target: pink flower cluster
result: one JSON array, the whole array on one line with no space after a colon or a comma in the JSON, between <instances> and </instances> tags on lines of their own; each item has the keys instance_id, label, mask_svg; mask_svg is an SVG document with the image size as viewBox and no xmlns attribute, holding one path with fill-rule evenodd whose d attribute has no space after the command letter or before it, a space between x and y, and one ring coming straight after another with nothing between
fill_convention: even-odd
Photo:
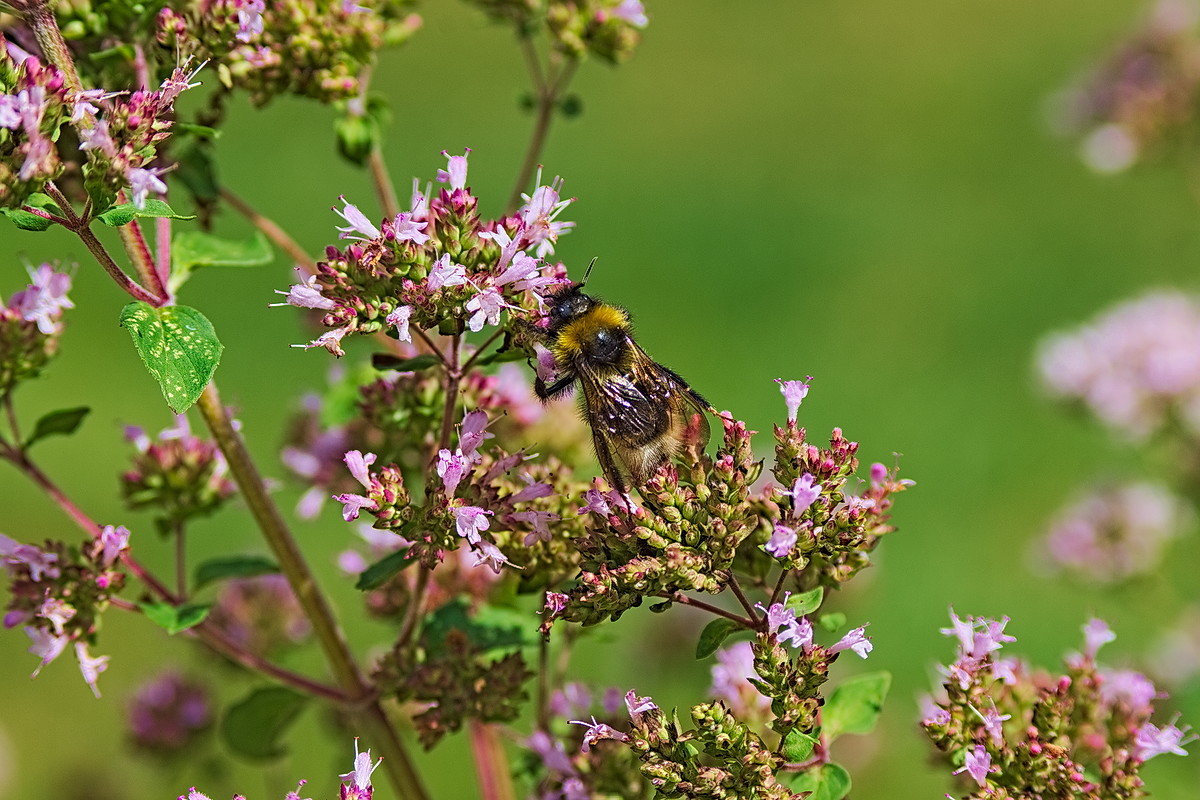
<instances>
[{"instance_id":1,"label":"pink flower cluster","mask_svg":"<svg viewBox=\"0 0 1200 800\"><path fill-rule=\"evenodd\" d=\"M1035 545L1034 557L1037 564L1099 582L1114 582L1152 571L1159 565L1166 547L1192 521L1187 506L1164 487L1146 482L1138 482L1119 486L1099 488L1074 502L1058 516L1043 539Z\"/></svg>"},{"instance_id":2,"label":"pink flower cluster","mask_svg":"<svg viewBox=\"0 0 1200 800\"><path fill-rule=\"evenodd\" d=\"M1077 329L1052 336L1042 344L1037 360L1042 381L1055 396L1082 404L1110 428L1132 439L1141 440L1178 422L1194 437L1200 435L1200 303L1194 297L1173 291L1157 291L1120 304Z\"/></svg>"}]
</instances>

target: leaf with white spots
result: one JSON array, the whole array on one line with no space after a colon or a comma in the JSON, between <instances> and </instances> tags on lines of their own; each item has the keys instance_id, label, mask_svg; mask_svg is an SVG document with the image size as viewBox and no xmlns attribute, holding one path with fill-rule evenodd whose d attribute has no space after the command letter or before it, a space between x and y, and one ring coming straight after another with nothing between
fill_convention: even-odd
<instances>
[{"instance_id":1,"label":"leaf with white spots","mask_svg":"<svg viewBox=\"0 0 1200 800\"><path fill-rule=\"evenodd\" d=\"M139 355L149 371L158 382L170 408L178 415L195 403L210 380L219 362L223 348L210 321L198 310L185 306L154 307L139 301L125 305L119 323L129 331Z\"/></svg>"}]
</instances>

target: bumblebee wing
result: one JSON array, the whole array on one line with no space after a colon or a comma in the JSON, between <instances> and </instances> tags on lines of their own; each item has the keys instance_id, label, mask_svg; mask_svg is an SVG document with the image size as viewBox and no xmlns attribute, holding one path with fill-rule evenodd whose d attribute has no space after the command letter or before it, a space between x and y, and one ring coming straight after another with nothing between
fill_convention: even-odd
<instances>
[{"instance_id":1,"label":"bumblebee wing","mask_svg":"<svg viewBox=\"0 0 1200 800\"><path fill-rule=\"evenodd\" d=\"M639 387L643 394L665 407L668 417L666 429L660 434L678 443L678 447L693 447L702 452L709 440L710 428L706 412L713 411L709 403L689 386L679 374L654 361L636 344L632 344L640 358L635 358L631 372L634 384Z\"/></svg>"},{"instance_id":2,"label":"bumblebee wing","mask_svg":"<svg viewBox=\"0 0 1200 800\"><path fill-rule=\"evenodd\" d=\"M709 427L705 412L707 404L680 376L655 362L631 340L627 340L630 356L623 369L598 370L581 364L578 371L585 399L588 422L592 426L598 457L615 456L635 485L640 487L663 463L687 446L701 452L708 439Z\"/></svg>"}]
</instances>

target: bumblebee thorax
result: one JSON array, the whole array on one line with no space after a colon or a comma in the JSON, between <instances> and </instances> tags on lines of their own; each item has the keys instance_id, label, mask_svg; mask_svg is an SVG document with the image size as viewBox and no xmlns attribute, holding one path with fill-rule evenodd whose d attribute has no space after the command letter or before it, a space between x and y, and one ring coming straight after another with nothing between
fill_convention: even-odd
<instances>
[{"instance_id":1,"label":"bumblebee thorax","mask_svg":"<svg viewBox=\"0 0 1200 800\"><path fill-rule=\"evenodd\" d=\"M623 358L627 348L626 342L629 335L629 320L625 312L620 308L592 301L592 305L584 312L572 318L563 321L557 332L554 343L556 354L569 360L583 359L595 365L604 364L616 365Z\"/></svg>"}]
</instances>

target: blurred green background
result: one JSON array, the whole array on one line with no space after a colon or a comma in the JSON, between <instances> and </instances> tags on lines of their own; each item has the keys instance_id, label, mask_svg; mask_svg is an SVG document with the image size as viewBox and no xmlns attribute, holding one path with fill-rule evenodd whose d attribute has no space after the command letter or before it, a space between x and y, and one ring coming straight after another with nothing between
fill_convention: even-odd
<instances>
[{"instance_id":1,"label":"blurred green background","mask_svg":"<svg viewBox=\"0 0 1200 800\"><path fill-rule=\"evenodd\" d=\"M575 80L585 113L556 124L541 160L578 200L564 216L579 222L557 251L575 273L599 255L590 289L631 309L644 346L712 400L766 433L785 416L774 378L816 377L799 419L819 441L836 425L861 444L862 461L894 462L918 485L896 502L897 533L882 542L875 567L834 600L855 625L867 622L876 647L867 664L839 660L834 680L861 669L889 669L897 678L877 734L839 740L833 755L852 769L855 798L926 798L957 790L916 729L916 698L953 645L939 634L951 605L961 614L1011 615L1012 651L1049 667L1080 642L1080 626L1093 613L1107 619L1120 638L1104 652L1110 663L1132 666L1183 598L1196 596L1197 537L1178 542L1166 572L1114 592L1034 577L1028 545L1075 486L1098 475L1138 475L1138 456L1039 396L1030 361L1038 338L1150 286L1195 286L1200 223L1183 171L1166 160L1111 179L1091 174L1047 124L1049 97L1116 42L1145 8L1139 2L1072 0L717 2L713 0L650 0L651 24L632 62L617 69L586 62ZM331 797L352 756L349 740L325 738L329 719L310 708L296 730L294 756L267 768L193 760L165 773L131 752L120 733L126 699L166 661L216 672L181 639L167 639L132 615L112 612L96 651L113 656L96 702L67 655L30 683L35 661L18 629L0 634L0 798L169 798L194 785L216 797L278 798L304 776L307 796ZM426 26L406 48L386 54L373 83L394 108L385 154L400 188L445 165L438 151L471 148L469 181L488 215L501 211L533 121L518 108L527 80L511 34L460 2L433 2L421 8ZM122 510L115 479L125 462L121 426L167 427L170 415L116 322L124 297L66 234L23 235L0 228L4 296L22 287L22 261L68 256L80 263L62 354L43 380L22 388L16 397L27 425L45 409L85 403L94 409L80 435L40 445L44 466L95 519L131 526L140 559L165 571L170 559L143 518ZM198 274L181 299L209 314L227 347L218 379L266 473L282 477L277 447L298 391L321 387L330 357L287 346L311 338L294 310L266 308L294 276L283 258L269 269ZM315 253L335 239L333 206L340 193L379 218L367 177L335 158L330 111L301 102L279 102L260 112L240 102L219 145L219 168L228 184ZM576 661L580 676L682 706L699 701L711 666L690 656L703 615L678 606L665 616L636 615L594 635ZM357 620L356 592L338 578L331 558L354 537L330 506L318 522L298 524L298 536L331 588L360 653L387 640L387 629ZM62 515L7 465L0 465L0 530L21 540L78 536ZM467 744L455 736L421 761L437 798L475 796ZM195 526L194 557L263 549L237 506ZM1143 772L1156 797L1193 797L1200 760L1162 757ZM1192 724L1200 722L1200 692L1172 699ZM248 227L227 213L217 231L238 236ZM290 509L300 493L289 484L278 497Z\"/></svg>"}]
</instances>

